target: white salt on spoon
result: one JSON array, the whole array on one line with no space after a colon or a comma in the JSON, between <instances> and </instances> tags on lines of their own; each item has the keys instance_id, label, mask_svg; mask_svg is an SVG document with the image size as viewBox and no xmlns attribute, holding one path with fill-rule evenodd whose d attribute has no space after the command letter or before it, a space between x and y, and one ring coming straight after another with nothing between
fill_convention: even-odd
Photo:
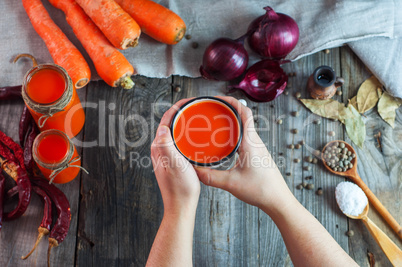
<instances>
[{"instance_id":1,"label":"white salt on spoon","mask_svg":"<svg viewBox=\"0 0 402 267\"><path fill-rule=\"evenodd\" d=\"M368 203L368 198L360 187L353 183L345 181L338 184L335 191L336 200L339 206L343 213L354 216L358 216L363 213L364 210Z\"/></svg>"},{"instance_id":2,"label":"white salt on spoon","mask_svg":"<svg viewBox=\"0 0 402 267\"><path fill-rule=\"evenodd\" d=\"M394 266L402 266L402 252L392 240L380 229L367 217L369 206L367 197L361 188L355 184L350 182L345 181L338 184L335 190L335 194L338 205L344 214L349 217L353 219L361 219L367 227L369 231L390 261Z\"/></svg>"}]
</instances>

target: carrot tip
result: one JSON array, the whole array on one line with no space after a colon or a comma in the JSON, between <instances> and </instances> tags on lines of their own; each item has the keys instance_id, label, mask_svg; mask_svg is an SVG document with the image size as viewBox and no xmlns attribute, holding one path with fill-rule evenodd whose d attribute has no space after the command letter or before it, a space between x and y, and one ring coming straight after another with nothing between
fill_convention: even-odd
<instances>
[{"instance_id":1,"label":"carrot tip","mask_svg":"<svg viewBox=\"0 0 402 267\"><path fill-rule=\"evenodd\" d=\"M139 41L139 36L138 38L132 39L125 39L121 44L121 49L123 49L123 50L128 48L129 47L133 47L137 46Z\"/></svg>"},{"instance_id":2,"label":"carrot tip","mask_svg":"<svg viewBox=\"0 0 402 267\"><path fill-rule=\"evenodd\" d=\"M135 84L128 75L127 77L126 77L120 82L120 86L125 89L131 89L133 88Z\"/></svg>"},{"instance_id":3,"label":"carrot tip","mask_svg":"<svg viewBox=\"0 0 402 267\"><path fill-rule=\"evenodd\" d=\"M78 80L76 84L75 85L76 89L79 89L83 87L88 84L89 80L88 78L83 78L79 80Z\"/></svg>"},{"instance_id":4,"label":"carrot tip","mask_svg":"<svg viewBox=\"0 0 402 267\"><path fill-rule=\"evenodd\" d=\"M175 43L173 44L175 44L181 41L183 37L184 37L186 32L186 28L182 28L178 33L176 36L175 41L174 39Z\"/></svg>"}]
</instances>

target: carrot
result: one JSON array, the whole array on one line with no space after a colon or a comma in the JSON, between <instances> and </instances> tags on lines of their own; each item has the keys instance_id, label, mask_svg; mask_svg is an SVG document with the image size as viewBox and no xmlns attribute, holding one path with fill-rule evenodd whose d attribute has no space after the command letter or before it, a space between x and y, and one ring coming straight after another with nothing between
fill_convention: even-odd
<instances>
[{"instance_id":1,"label":"carrot","mask_svg":"<svg viewBox=\"0 0 402 267\"><path fill-rule=\"evenodd\" d=\"M107 38L116 48L125 49L129 47L133 47L137 45L141 30L139 26L132 17L128 14L113 0L75 0L82 8L85 12L99 28Z\"/></svg>"},{"instance_id":2,"label":"carrot","mask_svg":"<svg viewBox=\"0 0 402 267\"><path fill-rule=\"evenodd\" d=\"M73 45L56 24L52 20L40 0L22 0L23 5L35 30L44 41L55 63L56 64L64 68L70 76L76 88L80 88L84 86L89 82L91 74L90 73L90 69L84 58L77 48Z\"/></svg>"},{"instance_id":3,"label":"carrot","mask_svg":"<svg viewBox=\"0 0 402 267\"><path fill-rule=\"evenodd\" d=\"M172 45L177 43L184 37L186 30L186 26L183 20L176 14L174 12L163 6L150 0L115 0L123 9L133 17L140 26L143 32L156 40L166 44Z\"/></svg>"},{"instance_id":4,"label":"carrot","mask_svg":"<svg viewBox=\"0 0 402 267\"><path fill-rule=\"evenodd\" d=\"M48 0L55 7L62 10L65 13L67 22L72 28L75 34L85 49L92 60L99 75L107 84L113 87L121 85L123 88L128 89L132 88L134 84L130 78L134 71L133 67L124 56L124 55L113 46L93 22L85 13L81 7L73 0Z\"/></svg>"}]
</instances>

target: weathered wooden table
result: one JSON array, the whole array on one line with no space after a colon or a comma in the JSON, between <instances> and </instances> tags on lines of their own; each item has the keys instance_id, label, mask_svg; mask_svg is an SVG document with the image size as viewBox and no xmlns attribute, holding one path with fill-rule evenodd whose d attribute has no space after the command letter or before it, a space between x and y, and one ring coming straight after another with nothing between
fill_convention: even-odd
<instances>
[{"instance_id":1,"label":"weathered wooden table","mask_svg":"<svg viewBox=\"0 0 402 267\"><path fill-rule=\"evenodd\" d=\"M89 175L81 173L73 182L59 186L66 194L71 204L72 220L67 239L51 252L51 266L144 266L163 214L163 204L150 159L150 146L161 115L168 105L182 98L205 95L223 95L227 92L225 83L179 77L163 79L153 79L137 76L135 89L128 91L111 88L101 81L90 83L86 88L79 90L79 95L86 108L86 125L75 141L81 152L83 166L90 171ZM318 219L341 246L362 266L368 266L368 252L374 255L376 266L392 266L361 221L346 219L337 206L334 195L334 187L344 179L326 172L321 163L314 165L303 161L304 157L311 155L308 148L321 149L327 141L338 139L350 141L343 127L339 122L323 119L320 125L310 123L315 118L293 95L299 91L304 99L309 96L305 89L307 78L318 65L331 65L339 76L344 77L343 95L333 97L345 103L356 94L358 87L370 74L357 57L345 46L326 54L321 52L284 66L287 72L295 72L295 76L289 78L288 95L282 95L273 102L260 104L247 101L256 116L256 126L260 128L260 134L272 155L280 165L280 169L287 183L299 201ZM195 225L193 258L195 266L292 266L291 261L278 230L270 218L260 210L243 203L228 193L221 190L202 186ZM402 224L401 200L402 174L402 122L401 109L397 113L396 126L394 130L382 120L375 108L366 114L367 137L364 148L360 149L354 146L358 154L358 172L366 183L398 221ZM31 204L23 217L11 222L5 222L0 234L0 266L45 266L48 241L44 239L30 258L24 261L19 258L29 252L36 238L43 207L38 197L34 194ZM0 129L18 141L18 121L23 105L22 101L5 101L0 104ZM402 243L372 207L369 216L400 248ZM314 190L297 190L296 186L308 176L313 176ZM288 144L295 144L304 139L307 144L300 149L287 149ZM319 196L314 191L321 186L324 195ZM293 111L299 111L301 116L293 117L289 114ZM280 117L283 121L282 125L275 124L275 120ZM292 128L299 128L298 134L289 133ZM344 233L353 229L354 235L349 237ZM376 136L381 131L381 148ZM328 131L335 131L335 137L328 136ZM246 98L240 93L235 93L236 98ZM312 166L310 171L304 170L303 166ZM295 158L303 159L300 163L294 163ZM181 91L174 89L180 85Z\"/></svg>"}]
</instances>

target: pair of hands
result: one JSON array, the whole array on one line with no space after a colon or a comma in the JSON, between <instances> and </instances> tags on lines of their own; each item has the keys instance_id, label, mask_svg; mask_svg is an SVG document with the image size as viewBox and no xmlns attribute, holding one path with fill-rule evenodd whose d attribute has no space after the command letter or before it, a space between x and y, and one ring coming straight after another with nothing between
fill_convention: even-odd
<instances>
[{"instance_id":1,"label":"pair of hands","mask_svg":"<svg viewBox=\"0 0 402 267\"><path fill-rule=\"evenodd\" d=\"M200 192L200 181L206 185L223 189L229 192L242 201L260 208L272 218L281 233L293 263L298 266L357 266L314 216L303 207L292 194L265 146L258 135L254 127L254 122L251 110L233 98L229 97L220 97L232 105L240 114L243 125L243 139L238 151L239 156L236 167L226 171L221 171L208 168L194 167L186 160L174 146L169 127L171 120L178 108L185 103L188 99L181 100L165 113L162 119L155 138L151 148L151 155L155 173L162 195L165 210L164 217L151 250L147 266L192 266L192 250L195 215Z\"/></svg>"},{"instance_id":2,"label":"pair of hands","mask_svg":"<svg viewBox=\"0 0 402 267\"><path fill-rule=\"evenodd\" d=\"M162 196L166 213L174 214L186 212L195 212L200 194L200 180L203 184L226 190L239 199L247 203L269 211L282 204L286 199L291 194L276 165L255 129L253 116L251 110L232 97L218 97L229 103L239 112L243 125L243 139L238 151L239 157L236 165L232 169L224 171L201 167L194 167L181 155L174 145L169 127L172 119L178 108L190 99L184 99L179 101L165 113L161 120L153 143L151 147L151 156L155 173Z\"/></svg>"}]
</instances>

